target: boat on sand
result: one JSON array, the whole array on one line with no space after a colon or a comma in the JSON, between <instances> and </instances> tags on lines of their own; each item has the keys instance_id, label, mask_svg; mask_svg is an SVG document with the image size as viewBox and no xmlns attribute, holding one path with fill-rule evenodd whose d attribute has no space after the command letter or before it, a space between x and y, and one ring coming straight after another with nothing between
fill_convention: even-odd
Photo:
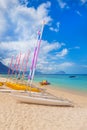
<instances>
[{"instance_id":1,"label":"boat on sand","mask_svg":"<svg viewBox=\"0 0 87 130\"><path fill-rule=\"evenodd\" d=\"M50 85L50 83L46 80L42 80L44 81L40 82L41 85Z\"/></svg>"},{"instance_id":2,"label":"boat on sand","mask_svg":"<svg viewBox=\"0 0 87 130\"><path fill-rule=\"evenodd\" d=\"M26 92L19 93L21 92L17 93L19 92L13 92L12 95L15 99L19 101L24 103L35 104L44 105L59 106L73 106L72 102L71 102L68 100L64 100L56 97L52 95L47 93L43 93L42 95L42 93L32 92L24 93Z\"/></svg>"},{"instance_id":3,"label":"boat on sand","mask_svg":"<svg viewBox=\"0 0 87 130\"><path fill-rule=\"evenodd\" d=\"M25 90L30 91L37 92L41 92L41 90L42 89L38 88L32 86L32 87L26 85L15 83L10 82L6 82L6 84L5 85L10 88L16 90L22 90L27 91Z\"/></svg>"}]
</instances>

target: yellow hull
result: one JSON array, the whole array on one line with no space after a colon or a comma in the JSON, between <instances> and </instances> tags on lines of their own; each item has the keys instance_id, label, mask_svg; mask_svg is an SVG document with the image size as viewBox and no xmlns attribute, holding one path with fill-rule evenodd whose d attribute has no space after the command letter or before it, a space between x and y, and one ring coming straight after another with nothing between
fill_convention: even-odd
<instances>
[{"instance_id":1,"label":"yellow hull","mask_svg":"<svg viewBox=\"0 0 87 130\"><path fill-rule=\"evenodd\" d=\"M36 92L41 92L39 88L36 88L24 85L20 84L19 84L8 82L7 81L5 85L10 88L16 90L26 90Z\"/></svg>"},{"instance_id":2,"label":"yellow hull","mask_svg":"<svg viewBox=\"0 0 87 130\"><path fill-rule=\"evenodd\" d=\"M2 82L0 82L0 86L1 86L5 83Z\"/></svg>"}]
</instances>

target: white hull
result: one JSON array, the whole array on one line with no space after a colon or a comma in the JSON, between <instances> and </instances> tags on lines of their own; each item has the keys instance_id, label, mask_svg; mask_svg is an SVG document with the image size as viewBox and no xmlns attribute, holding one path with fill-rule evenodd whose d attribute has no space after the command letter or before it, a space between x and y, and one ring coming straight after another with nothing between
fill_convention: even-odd
<instances>
[{"instance_id":1,"label":"white hull","mask_svg":"<svg viewBox=\"0 0 87 130\"><path fill-rule=\"evenodd\" d=\"M3 88L5 89L0 89L0 92L10 93L15 92L18 90L7 89ZM21 91L19 92L23 92L25 91Z\"/></svg>"},{"instance_id":2,"label":"white hull","mask_svg":"<svg viewBox=\"0 0 87 130\"><path fill-rule=\"evenodd\" d=\"M55 99L43 97L35 97L27 95L28 96L20 95L13 95L16 99L22 102L36 104L49 105L62 106L72 106L72 103L70 101L66 100L57 99L53 98Z\"/></svg>"},{"instance_id":3,"label":"white hull","mask_svg":"<svg viewBox=\"0 0 87 130\"><path fill-rule=\"evenodd\" d=\"M0 93L1 92L9 93L14 91L15 90L4 89L0 89Z\"/></svg>"}]
</instances>

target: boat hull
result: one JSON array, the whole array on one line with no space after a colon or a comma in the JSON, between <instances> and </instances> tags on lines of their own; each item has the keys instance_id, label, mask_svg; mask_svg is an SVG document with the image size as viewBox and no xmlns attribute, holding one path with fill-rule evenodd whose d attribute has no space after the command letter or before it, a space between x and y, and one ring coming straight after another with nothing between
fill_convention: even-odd
<instances>
[{"instance_id":1,"label":"boat hull","mask_svg":"<svg viewBox=\"0 0 87 130\"><path fill-rule=\"evenodd\" d=\"M5 85L10 88L16 90L24 90L25 91L26 90L36 92L40 92L42 91L38 88L32 87L25 85L13 83L7 82L6 83Z\"/></svg>"},{"instance_id":2,"label":"boat hull","mask_svg":"<svg viewBox=\"0 0 87 130\"><path fill-rule=\"evenodd\" d=\"M0 86L3 86L4 83L2 82L0 82Z\"/></svg>"},{"instance_id":3,"label":"boat hull","mask_svg":"<svg viewBox=\"0 0 87 130\"><path fill-rule=\"evenodd\" d=\"M45 98L41 97L35 97L29 96L17 95L13 95L16 99L22 102L27 103L37 104L46 105L60 106L72 106L72 103L66 100L54 99Z\"/></svg>"}]
</instances>

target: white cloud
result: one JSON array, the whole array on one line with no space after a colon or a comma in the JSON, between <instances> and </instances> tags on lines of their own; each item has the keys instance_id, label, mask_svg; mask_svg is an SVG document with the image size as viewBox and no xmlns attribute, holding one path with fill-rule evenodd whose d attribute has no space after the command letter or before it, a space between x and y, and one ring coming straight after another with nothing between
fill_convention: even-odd
<instances>
[{"instance_id":1,"label":"white cloud","mask_svg":"<svg viewBox=\"0 0 87 130\"><path fill-rule=\"evenodd\" d=\"M48 66L47 63L48 65L51 61L52 63L52 58L55 57L56 59L56 55L55 54L51 54L51 52L54 52L59 50L59 48L61 48L63 46L62 43L55 42L51 43L49 43L46 41L42 41L42 43L39 55L38 63L43 64L41 66L45 65L44 64Z\"/></svg>"},{"instance_id":2,"label":"white cloud","mask_svg":"<svg viewBox=\"0 0 87 130\"><path fill-rule=\"evenodd\" d=\"M7 20L4 16L2 10L0 10L0 38L1 36L2 38L8 29L8 24Z\"/></svg>"},{"instance_id":3,"label":"white cloud","mask_svg":"<svg viewBox=\"0 0 87 130\"><path fill-rule=\"evenodd\" d=\"M43 44L43 48L42 49L43 53L48 53L50 51L58 49L61 47L61 44L57 42L50 44L46 41L44 41Z\"/></svg>"},{"instance_id":4,"label":"white cloud","mask_svg":"<svg viewBox=\"0 0 87 130\"><path fill-rule=\"evenodd\" d=\"M60 66L62 68L64 68L69 67L74 65L74 63L70 62L63 62L65 63L61 63Z\"/></svg>"},{"instance_id":5,"label":"white cloud","mask_svg":"<svg viewBox=\"0 0 87 130\"><path fill-rule=\"evenodd\" d=\"M33 41L27 41L23 42L24 41L20 41L14 42L16 41L12 42L2 42L1 45L0 49L4 51L5 50L9 51L7 52L9 53L11 51L16 51L17 54L19 51L26 52L27 49L30 48L30 50L33 46L34 48L34 45L35 39L31 40ZM28 42L29 42L31 43L29 44ZM28 47L28 46L29 46L29 47Z\"/></svg>"},{"instance_id":6,"label":"white cloud","mask_svg":"<svg viewBox=\"0 0 87 130\"><path fill-rule=\"evenodd\" d=\"M59 32L60 26L60 22L57 22L56 24L56 28L51 27L49 28L50 30L55 32Z\"/></svg>"},{"instance_id":7,"label":"white cloud","mask_svg":"<svg viewBox=\"0 0 87 130\"><path fill-rule=\"evenodd\" d=\"M46 24L49 24L52 20L52 19L48 14L50 6L50 2L45 3L41 4L36 10L34 7L31 7L27 8L26 5L27 4L25 0L25 6L19 4L18 0L13 1L11 0L0 0L0 18L1 16L0 22L1 26L0 27L0 36L1 34L0 41L0 56L2 56L0 59L2 59L3 63L5 63L7 66L10 61L12 55L14 55L16 57L20 52L21 50L22 54L22 58L23 60L24 53L28 51L29 48L31 52L30 56L30 60L29 65L30 65L33 55L35 45L36 41L37 34L38 28L41 28L41 24L44 18L46 22ZM42 39L41 47L38 60L37 69L41 70L42 71L52 73L52 71L55 72L59 69L62 69L61 66L62 65L56 64L55 60L53 63L52 61L52 57L58 58L58 55L53 54L53 55L51 54L53 50L57 52L59 48L63 47L66 44L57 42L50 43L47 41L43 41ZM64 57L68 52L69 51L65 48L59 53L60 57ZM60 25L59 21L56 25L57 29L59 29ZM66 68L69 64L65 66ZM65 67L62 64L63 68Z\"/></svg>"},{"instance_id":8,"label":"white cloud","mask_svg":"<svg viewBox=\"0 0 87 130\"><path fill-rule=\"evenodd\" d=\"M59 29L60 26L60 22L56 22L58 23L56 24Z\"/></svg>"},{"instance_id":9,"label":"white cloud","mask_svg":"<svg viewBox=\"0 0 87 130\"><path fill-rule=\"evenodd\" d=\"M30 63L33 56L34 49L37 37L37 33L38 29L40 29L42 25L42 21L45 20L45 23L48 24L52 20L50 16L48 15L49 9L51 5L51 3L49 2L41 4L36 10L34 7L30 7L28 8L26 7L27 1L25 1L25 5L21 5L18 1L18 0L13 1L11 0L0 0L0 35L0 56L1 56L0 58L4 64L5 63L7 66L10 61L12 55L16 56L17 55L20 53L21 50L22 54L22 55L30 49L31 53L30 58ZM43 49L45 54L45 55L51 50L53 46L48 43L47 42L48 49ZM45 57L42 55L43 56L42 59ZM42 42L46 43L45 41ZM44 47L45 46L41 47L44 48Z\"/></svg>"},{"instance_id":10,"label":"white cloud","mask_svg":"<svg viewBox=\"0 0 87 130\"><path fill-rule=\"evenodd\" d=\"M68 53L68 49L66 48L61 51L62 52L57 53L57 57L61 58L67 55Z\"/></svg>"},{"instance_id":11,"label":"white cloud","mask_svg":"<svg viewBox=\"0 0 87 130\"><path fill-rule=\"evenodd\" d=\"M58 71L62 70L66 70L67 68L72 66L74 64L70 62L64 62L59 64L58 61L59 63L59 58L60 58L64 57L67 53L66 49L67 51L66 47L61 54L61 55L52 54L51 56L50 52L54 50L58 51L59 49L60 48L66 44L59 43L55 43L51 44L47 43L41 43L45 45L41 47L41 50L39 56L37 67L37 69L44 73L56 73Z\"/></svg>"},{"instance_id":12,"label":"white cloud","mask_svg":"<svg viewBox=\"0 0 87 130\"><path fill-rule=\"evenodd\" d=\"M60 63L56 63L55 65L55 62L51 62L50 64L49 62L47 63L48 62L41 64L39 62L38 67L38 69L43 73L55 73L61 70L65 71L66 73L66 70L74 66L74 63L70 62L63 62L59 64ZM49 64L48 65L48 63L49 63Z\"/></svg>"},{"instance_id":13,"label":"white cloud","mask_svg":"<svg viewBox=\"0 0 87 130\"><path fill-rule=\"evenodd\" d=\"M81 0L82 4L85 4L87 1L87 0Z\"/></svg>"},{"instance_id":14,"label":"white cloud","mask_svg":"<svg viewBox=\"0 0 87 130\"><path fill-rule=\"evenodd\" d=\"M31 46L34 45L37 33L36 33L41 27L42 22L45 18L46 25L47 24L51 21L51 17L49 16L48 15L48 8L50 8L50 2L44 3L42 4L36 9L33 7L26 8L28 7L21 5L18 1L18 0L13 1L11 0L0 0L0 37L1 45L0 50L6 49L7 48L9 50L14 50L18 52L20 48L21 50L25 49L25 50ZM25 0L25 5L27 1Z\"/></svg>"},{"instance_id":15,"label":"white cloud","mask_svg":"<svg viewBox=\"0 0 87 130\"><path fill-rule=\"evenodd\" d=\"M7 11L5 10L9 11L6 9L10 9L14 6L18 5L19 4L18 0L12 0L14 1L10 0L2 0L4 1L0 0L0 9L3 9L3 11Z\"/></svg>"},{"instance_id":16,"label":"white cloud","mask_svg":"<svg viewBox=\"0 0 87 130\"><path fill-rule=\"evenodd\" d=\"M60 31L56 28L50 27L50 30L56 32Z\"/></svg>"},{"instance_id":17,"label":"white cloud","mask_svg":"<svg viewBox=\"0 0 87 130\"><path fill-rule=\"evenodd\" d=\"M60 7L61 8L63 9L64 8L67 6L67 3L62 0L57 0Z\"/></svg>"},{"instance_id":18,"label":"white cloud","mask_svg":"<svg viewBox=\"0 0 87 130\"><path fill-rule=\"evenodd\" d=\"M80 46L75 46L75 49L80 49Z\"/></svg>"},{"instance_id":19,"label":"white cloud","mask_svg":"<svg viewBox=\"0 0 87 130\"><path fill-rule=\"evenodd\" d=\"M39 55L37 65L37 69L38 69L43 72L46 73L48 67L48 73L51 73L52 68L54 73L56 70L57 72L57 66L54 70L54 64L55 66L56 62L52 62L53 59L51 58L55 57L57 60L57 56L55 54L53 55L50 54L50 52L56 50L54 51L58 51L58 49L65 45L64 43L52 42L54 43L49 43L46 41L42 41ZM4 42L6 43L2 42L1 45L1 49L3 53L6 52L6 56L3 60L3 63L7 65L8 65L9 62L10 64L11 56L14 55L15 57L16 59L16 54L17 56L20 52L20 51L22 52L22 56L21 60L23 60L24 52L25 54L28 50L29 47L30 52L31 50L29 61L29 65L30 67L30 63L31 64L34 51L35 43L34 45L35 40L34 38L31 42L31 40L26 42L22 41L18 42L20 41L16 42L6 42L8 43ZM5 55L4 53L3 55ZM29 67L27 68L29 69Z\"/></svg>"},{"instance_id":20,"label":"white cloud","mask_svg":"<svg viewBox=\"0 0 87 130\"><path fill-rule=\"evenodd\" d=\"M79 50L80 48L80 46L76 46L68 49L70 50L74 50L75 49Z\"/></svg>"},{"instance_id":21,"label":"white cloud","mask_svg":"<svg viewBox=\"0 0 87 130\"><path fill-rule=\"evenodd\" d=\"M78 10L74 11L80 16L82 16L82 15Z\"/></svg>"},{"instance_id":22,"label":"white cloud","mask_svg":"<svg viewBox=\"0 0 87 130\"><path fill-rule=\"evenodd\" d=\"M60 8L63 9L68 9L73 8L73 6L71 6L75 4L75 1L77 5L78 4L79 7L83 6L81 5L86 5L87 0L80 0L74 1L72 0L72 5L71 4L70 5L69 0L57 0L58 3ZM76 11L77 14L82 16L82 14L78 11Z\"/></svg>"},{"instance_id":23,"label":"white cloud","mask_svg":"<svg viewBox=\"0 0 87 130\"><path fill-rule=\"evenodd\" d=\"M48 23L52 20L50 16L48 16L49 9L51 4L50 2L44 3L37 7L39 8L35 9L34 7L30 7L28 8L25 6L21 5L18 1L18 0L13 1L11 0L4 0L2 1L0 0L0 26L1 24L0 29L0 40L4 41L11 40L26 40L31 39L29 38L35 36L35 33L41 25L42 21L45 20L46 24L50 24Z\"/></svg>"}]
</instances>

